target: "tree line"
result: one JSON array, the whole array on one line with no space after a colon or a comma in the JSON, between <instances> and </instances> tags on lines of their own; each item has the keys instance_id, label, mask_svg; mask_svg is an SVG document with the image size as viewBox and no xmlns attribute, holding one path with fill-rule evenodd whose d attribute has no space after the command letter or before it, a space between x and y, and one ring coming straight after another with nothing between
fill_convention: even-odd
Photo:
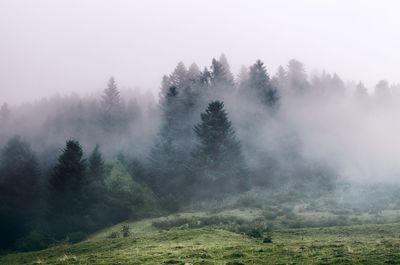
<instances>
[{"instance_id":1,"label":"tree line","mask_svg":"<svg viewBox=\"0 0 400 265\"><path fill-rule=\"evenodd\" d=\"M82 99L76 96L44 100L12 108L4 103L0 109L0 143L2 147L0 157L0 249L7 250L15 249L26 250L38 249L62 241L79 241L92 231L131 218L137 218L157 214L163 211L175 211L191 202L211 199L220 200L228 195L246 191L256 186L294 185L298 188L313 186L329 188L337 178L336 172L323 161L315 161L304 156L295 126L288 123L283 113L289 107L316 97L320 100L346 97L348 88L338 75L322 74L309 79L301 62L292 59L285 70L282 66L271 79L263 62L258 60L248 68L244 67L235 79L226 58L223 54L219 59L212 59L210 67L202 70L194 63L188 68L180 62L171 74L162 78L158 103L147 96L139 98L123 97L114 78L110 78L99 100L92 98ZM359 82L352 95L358 100L369 103L365 87ZM381 81L377 92L380 98L385 98L392 89L387 82ZM271 132L275 124L283 124L278 137Z\"/></svg>"}]
</instances>

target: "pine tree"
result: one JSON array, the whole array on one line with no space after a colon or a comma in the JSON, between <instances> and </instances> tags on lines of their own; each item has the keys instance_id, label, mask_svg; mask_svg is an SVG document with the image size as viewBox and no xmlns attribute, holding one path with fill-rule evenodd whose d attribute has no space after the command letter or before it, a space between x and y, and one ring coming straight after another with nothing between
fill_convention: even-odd
<instances>
[{"instance_id":1,"label":"pine tree","mask_svg":"<svg viewBox=\"0 0 400 265\"><path fill-rule=\"evenodd\" d=\"M171 75L169 77L170 82L170 86L172 86L176 87L179 93L181 92L183 88L187 85L188 80L187 75L188 75L188 71L186 68L186 67L183 62L179 62L178 64Z\"/></svg>"},{"instance_id":2,"label":"pine tree","mask_svg":"<svg viewBox=\"0 0 400 265\"><path fill-rule=\"evenodd\" d=\"M83 153L82 148L79 142L75 140L69 140L66 142L66 146L61 155L59 156L57 165L54 168L54 172L50 179L50 184L53 189L57 191L64 192L79 192L82 186L82 183L84 179L84 174L86 166L86 161L83 157Z\"/></svg>"},{"instance_id":3,"label":"pine tree","mask_svg":"<svg viewBox=\"0 0 400 265\"><path fill-rule=\"evenodd\" d=\"M91 183L101 183L105 173L105 167L103 158L99 150L101 146L97 145L96 145L90 156L88 160L89 163L88 168L88 176L87 180ZM99 185L101 184L96 184Z\"/></svg>"},{"instance_id":4,"label":"pine tree","mask_svg":"<svg viewBox=\"0 0 400 265\"><path fill-rule=\"evenodd\" d=\"M188 147L187 134L189 130L185 124L184 116L186 115L183 110L181 99L175 86L171 86L163 105L161 106L162 110L162 125L155 144L150 153L150 160L151 176L149 185L155 190L155 192L163 196L171 194L174 196L178 195L178 192L181 188L182 183L184 179L183 171L188 155Z\"/></svg>"},{"instance_id":5,"label":"pine tree","mask_svg":"<svg viewBox=\"0 0 400 265\"><path fill-rule=\"evenodd\" d=\"M159 95L159 103L162 104L164 103L162 102L166 99L169 92L169 90L172 85L170 80L168 76L166 75L165 74L162 78L162 80Z\"/></svg>"},{"instance_id":6,"label":"pine tree","mask_svg":"<svg viewBox=\"0 0 400 265\"><path fill-rule=\"evenodd\" d=\"M108 82L107 87L108 88L104 89L104 93L102 97L102 106L105 111L111 111L119 107L121 103L120 93L117 87L116 82L114 77L111 77Z\"/></svg>"},{"instance_id":7,"label":"pine tree","mask_svg":"<svg viewBox=\"0 0 400 265\"><path fill-rule=\"evenodd\" d=\"M217 101L212 101L208 106L205 112L201 114L201 122L193 128L198 140L198 146L193 154L194 160L194 174L198 176L199 185L205 186L203 190L209 190L208 195L217 194L221 195L226 192L234 192L248 188L248 178L245 163L242 155L240 142L236 139L235 132L224 108L223 102Z\"/></svg>"},{"instance_id":8,"label":"pine tree","mask_svg":"<svg viewBox=\"0 0 400 265\"><path fill-rule=\"evenodd\" d=\"M82 196L82 203L85 213L86 218L88 222L88 229L96 229L100 225L105 223L108 218L104 215L107 210L105 205L106 203L105 190L105 186L104 182L106 175L106 168L104 160L100 151L100 146L96 145L88 159L88 167L84 179L81 192Z\"/></svg>"},{"instance_id":9,"label":"pine tree","mask_svg":"<svg viewBox=\"0 0 400 265\"><path fill-rule=\"evenodd\" d=\"M103 128L106 132L121 132L122 130L127 128L128 123L124 114L124 105L122 100L120 96L120 91L119 91L114 77L110 77L107 87L104 91L101 102L101 117Z\"/></svg>"},{"instance_id":10,"label":"pine tree","mask_svg":"<svg viewBox=\"0 0 400 265\"><path fill-rule=\"evenodd\" d=\"M229 89L233 87L233 80L231 79L229 74L224 67L223 64L214 58L213 60L212 58L211 73L211 82L212 86L218 90L225 90Z\"/></svg>"},{"instance_id":11,"label":"pine tree","mask_svg":"<svg viewBox=\"0 0 400 265\"><path fill-rule=\"evenodd\" d=\"M193 81L197 79L200 74L200 71L198 65L196 63L192 63L189 68L187 73L187 77L189 81Z\"/></svg>"},{"instance_id":12,"label":"pine tree","mask_svg":"<svg viewBox=\"0 0 400 265\"><path fill-rule=\"evenodd\" d=\"M294 91L301 92L303 92L310 87L310 85L307 79L307 76L303 63L294 59L293 59L289 61L288 66L287 79L288 83L288 87Z\"/></svg>"},{"instance_id":13,"label":"pine tree","mask_svg":"<svg viewBox=\"0 0 400 265\"><path fill-rule=\"evenodd\" d=\"M245 66L243 65L241 68L237 77L237 80L240 94L241 93L245 93L248 87L249 75L249 69Z\"/></svg>"},{"instance_id":14,"label":"pine tree","mask_svg":"<svg viewBox=\"0 0 400 265\"><path fill-rule=\"evenodd\" d=\"M38 202L40 187L40 175L39 166L35 156L27 142L23 141L20 137L16 136L9 140L1 153L0 182L0 249L11 247L15 240L24 235L34 226L34 222L38 214Z\"/></svg>"},{"instance_id":15,"label":"pine tree","mask_svg":"<svg viewBox=\"0 0 400 265\"><path fill-rule=\"evenodd\" d=\"M248 85L251 93L256 97L261 99L262 103L272 107L277 105L278 101L278 94L276 88L273 87L270 81L270 79L263 62L257 60L255 64L250 67L249 74Z\"/></svg>"},{"instance_id":16,"label":"pine tree","mask_svg":"<svg viewBox=\"0 0 400 265\"><path fill-rule=\"evenodd\" d=\"M79 142L75 140L68 140L62 153L58 158L57 164L55 166L49 180L49 219L53 225L52 232L57 237L63 237L66 233L71 232L82 231L84 224L81 219L85 213L84 186L89 182L85 179L86 163L86 159L83 158L83 151Z\"/></svg>"},{"instance_id":17,"label":"pine tree","mask_svg":"<svg viewBox=\"0 0 400 265\"><path fill-rule=\"evenodd\" d=\"M271 79L271 83L281 94L286 92L287 90L288 85L287 74L286 70L281 66L279 66L277 72L273 78Z\"/></svg>"},{"instance_id":18,"label":"pine tree","mask_svg":"<svg viewBox=\"0 0 400 265\"><path fill-rule=\"evenodd\" d=\"M232 83L234 82L234 78L229 64L226 56L224 55L226 54L221 54L219 61L223 67L224 68L227 79L228 80Z\"/></svg>"}]
</instances>

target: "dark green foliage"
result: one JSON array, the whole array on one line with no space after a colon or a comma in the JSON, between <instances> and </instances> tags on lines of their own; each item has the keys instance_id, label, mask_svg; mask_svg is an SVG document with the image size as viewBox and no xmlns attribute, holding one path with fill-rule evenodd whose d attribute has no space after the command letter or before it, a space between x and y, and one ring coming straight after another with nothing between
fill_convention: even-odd
<instances>
[{"instance_id":1,"label":"dark green foliage","mask_svg":"<svg viewBox=\"0 0 400 265\"><path fill-rule=\"evenodd\" d=\"M82 148L79 142L75 140L69 140L66 142L66 146L62 153L58 158L58 162L54 168L54 171L49 181L49 183L52 189L61 192L70 192L77 193L81 190L85 172L86 166L86 161L83 157L83 153Z\"/></svg>"},{"instance_id":2,"label":"dark green foliage","mask_svg":"<svg viewBox=\"0 0 400 265\"><path fill-rule=\"evenodd\" d=\"M242 155L240 142L236 139L235 132L224 108L224 104L219 101L213 101L208 106L205 112L201 114L201 123L197 124L194 128L198 141L197 147L193 154L194 161L192 169L193 174L196 175L196 183L197 188L207 193L207 196L219 196L228 192L235 192L247 189L249 184L245 163Z\"/></svg>"},{"instance_id":3,"label":"dark green foliage","mask_svg":"<svg viewBox=\"0 0 400 265\"><path fill-rule=\"evenodd\" d=\"M151 191L135 182L120 162L105 164L98 146L95 147L87 162L83 157L83 151L78 141L69 140L59 159L49 180L49 208L47 220L50 225L47 229L51 236L58 240L66 240L70 242L75 242L84 239L87 233L106 225L110 225L131 218L137 218L151 215L157 208L156 201Z\"/></svg>"},{"instance_id":4,"label":"dark green foliage","mask_svg":"<svg viewBox=\"0 0 400 265\"><path fill-rule=\"evenodd\" d=\"M99 181L104 177L105 169L104 161L102 156L99 150L99 145L96 145L96 146L89 158L89 169L88 167L90 181Z\"/></svg>"},{"instance_id":5,"label":"dark green foliage","mask_svg":"<svg viewBox=\"0 0 400 265\"><path fill-rule=\"evenodd\" d=\"M289 184L297 190L303 190L324 187L334 187L332 170L319 161L315 162L307 160L296 146L302 146L300 141L293 144L286 135L277 136L282 126L279 115L271 116L259 105L274 107L279 106L281 92L288 88L301 91L310 86L302 64L294 60L290 61L287 72L281 67L276 78L271 81L263 63L259 60L240 75L239 82L235 82L226 58L223 54L219 60L213 59L211 67L201 72L194 63L187 69L183 63L179 63L171 74L163 78L160 94L159 109L148 103L149 111L143 114L148 124L156 120L150 130L140 122L142 101L130 98L124 103L114 78L110 79L100 101L72 97L58 98L29 109L48 109L53 112L41 117L44 121L39 133L31 137L40 157L46 190L39 187L39 166L28 145L19 139L10 141L2 153L0 172L0 247L24 250L37 250L51 243L80 241L97 229L132 218L140 218L158 213L160 204L163 211L176 211L193 205L220 204L232 195L250 189L249 172L242 152L254 160L248 160L253 167L251 173L253 185ZM262 239L265 234L264 228L254 223L250 224L243 220L212 216L210 217L160 221L153 225L161 228L184 227L223 226L232 231ZM298 227L306 224L299 221L293 207L277 209L265 209L268 202L261 200L257 197L243 196L232 202L233 207L253 207L264 209L265 220L285 223L288 227ZM106 163L97 144L86 162L80 142L70 139L56 161L58 146L48 142L56 143L67 137L75 137L87 146L91 147L100 142L106 158L111 160ZM5 103L0 110L0 125L18 124L18 120ZM344 82L337 76L315 80L317 86L328 85L344 90ZM315 222L307 221L308 225L326 224L330 225L347 224L351 219L341 218ZM230 106L232 118L240 129L241 141L237 139L222 100ZM259 145L264 138L253 137L265 132L271 148ZM160 117L161 121L158 134L153 145L157 122ZM116 236L129 236L129 231L124 228ZM0 144L4 144L3 136L6 126L1 127ZM210 101L198 124L198 115ZM283 200L293 200L296 196L289 193ZM270 137L268 127L270 121L274 126ZM243 89L248 95L237 93L236 88ZM265 119L268 124L255 124ZM376 219L382 215L376 211ZM49 135L53 141L46 140ZM284 144L275 141L280 139Z\"/></svg>"},{"instance_id":6,"label":"dark green foliage","mask_svg":"<svg viewBox=\"0 0 400 265\"><path fill-rule=\"evenodd\" d=\"M187 218L183 217L170 219L160 220L152 222L152 225L157 228L160 229L168 230L172 228L182 227L193 228L198 228L210 226L225 227L229 227L227 228L233 229L233 227L240 226L249 222L244 219L233 216L227 216L211 215L206 217L195 217Z\"/></svg>"},{"instance_id":7,"label":"dark green foliage","mask_svg":"<svg viewBox=\"0 0 400 265\"><path fill-rule=\"evenodd\" d=\"M149 216L150 215L157 211L157 203L153 194L150 190L135 182L122 165L118 162L114 163L107 163L104 184L104 201L105 207L103 215L105 214L109 223L113 223L120 222L129 218Z\"/></svg>"},{"instance_id":8,"label":"dark green foliage","mask_svg":"<svg viewBox=\"0 0 400 265\"><path fill-rule=\"evenodd\" d=\"M9 140L7 144L1 151L0 178L0 249L13 247L17 238L24 236L34 227L38 209L38 195L40 191L39 181L40 177L39 167L34 154L31 150L29 144L17 136Z\"/></svg>"},{"instance_id":9,"label":"dark green foliage","mask_svg":"<svg viewBox=\"0 0 400 265\"><path fill-rule=\"evenodd\" d=\"M86 166L86 161L83 157L83 153L82 148L79 142L75 140L68 140L62 154L59 156L58 161L54 168L53 173L50 177L49 182L49 219L54 225L52 231L56 236L61 236L68 232L73 232L80 231L85 226L81 219L85 213L83 195L84 185L88 183L85 178Z\"/></svg>"},{"instance_id":10,"label":"dark green foliage","mask_svg":"<svg viewBox=\"0 0 400 265\"><path fill-rule=\"evenodd\" d=\"M99 150L99 145L96 145L88 160L88 169L86 177L83 179L85 180L84 187L87 199L89 203L96 201L98 201L101 196L103 189L103 185L105 174L105 164L102 155Z\"/></svg>"}]
</instances>

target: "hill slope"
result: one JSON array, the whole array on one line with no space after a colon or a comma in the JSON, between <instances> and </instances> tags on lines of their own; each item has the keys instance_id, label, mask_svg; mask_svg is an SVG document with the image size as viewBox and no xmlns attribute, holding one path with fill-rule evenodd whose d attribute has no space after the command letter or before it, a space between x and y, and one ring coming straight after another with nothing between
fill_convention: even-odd
<instances>
[{"instance_id":1,"label":"hill slope","mask_svg":"<svg viewBox=\"0 0 400 265\"><path fill-rule=\"evenodd\" d=\"M98 232L85 241L77 244L57 246L43 251L7 255L0 258L0 264L146 264L293 264L400 264L400 224L372 225L362 225L343 227L291 229L279 229L271 232L272 243L263 243L263 238L254 238L241 234L229 231L213 225L199 228L190 228L186 225L170 229L157 229L151 223L162 220L173 220L177 215L123 224L131 228L132 234L126 238L109 238L110 232L120 230L120 225ZM179 218L189 218L205 216L205 212L192 214L180 214ZM254 215L244 212L247 218L256 218L258 213L251 210ZM225 215L237 213L228 211Z\"/></svg>"}]
</instances>

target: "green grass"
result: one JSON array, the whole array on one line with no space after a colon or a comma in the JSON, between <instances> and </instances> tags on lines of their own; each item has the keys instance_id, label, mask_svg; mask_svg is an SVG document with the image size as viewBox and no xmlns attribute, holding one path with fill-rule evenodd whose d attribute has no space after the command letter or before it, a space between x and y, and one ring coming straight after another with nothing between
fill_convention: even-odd
<instances>
[{"instance_id":1,"label":"green grass","mask_svg":"<svg viewBox=\"0 0 400 265\"><path fill-rule=\"evenodd\" d=\"M43 251L35 252L12 254L0 257L0 264L131 264L257 264L400 264L400 224L368 225L322 228L282 229L272 230L272 243L263 243L262 239L256 239L215 227L206 227L198 229L191 229L183 227L166 230L157 230L151 225L154 220L181 218L186 218L194 216L205 217L206 213L200 212L175 215L123 224L130 226L132 233L132 237L111 239L107 238L111 231L117 231L121 228L122 224L98 232L85 241L77 244L57 246ZM234 210L221 213L223 215L240 215L247 218L256 218L262 213L252 209L245 210Z\"/></svg>"},{"instance_id":2,"label":"green grass","mask_svg":"<svg viewBox=\"0 0 400 265\"><path fill-rule=\"evenodd\" d=\"M38 252L19 253L0 256L0 264L105 264L109 265L126 264L219 264L234 265L247 264L400 264L400 187L358 187L350 189L343 185L343 188L321 194L308 194L291 190L254 190L245 194L229 197L221 202L201 202L186 209L187 212L137 221L125 222L97 232L81 243L60 245ZM272 233L268 229L260 230L265 233L259 238L253 238L243 234L253 227L272 228ZM110 238L111 232L120 232L123 225L130 227L131 236L127 238ZM272 243L263 243L264 237L272 237ZM204 209L204 211L190 211L194 209Z\"/></svg>"}]
</instances>

